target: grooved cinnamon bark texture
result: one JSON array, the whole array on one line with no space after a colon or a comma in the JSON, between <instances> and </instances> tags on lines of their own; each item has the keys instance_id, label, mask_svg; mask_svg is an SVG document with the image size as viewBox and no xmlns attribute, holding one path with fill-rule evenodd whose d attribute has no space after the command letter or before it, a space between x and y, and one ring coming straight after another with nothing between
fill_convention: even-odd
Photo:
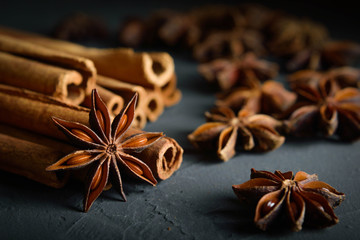
<instances>
[{"instance_id":1,"label":"grooved cinnamon bark texture","mask_svg":"<svg viewBox=\"0 0 360 240\"><path fill-rule=\"evenodd\" d=\"M84 89L85 94L89 94L95 85L96 75L96 70L92 61L85 58L64 53L64 52L58 49L53 50L42 46L38 44L31 43L27 41L22 40L15 37L11 37L4 35L0 33L0 51L3 52L25 58L37 61L46 64L62 68L79 72L82 76L81 89Z\"/></svg>"},{"instance_id":2,"label":"grooved cinnamon bark texture","mask_svg":"<svg viewBox=\"0 0 360 240\"><path fill-rule=\"evenodd\" d=\"M69 173L61 172L56 173L45 171L45 168L49 165L54 163L65 154L71 151L73 148L68 145L55 140L22 130L14 128L1 124L0 125L0 150L1 154L0 161L0 169L16 174L21 175L38 182L55 188L59 188L63 187L69 178Z\"/></svg>"},{"instance_id":3,"label":"grooved cinnamon bark texture","mask_svg":"<svg viewBox=\"0 0 360 240\"><path fill-rule=\"evenodd\" d=\"M0 29L0 34L16 37L48 48L59 50L79 56L91 59L94 63L99 74L118 79L122 81L133 83L148 87L157 86L163 86L167 83L174 72L174 63L172 57L166 53L157 53L156 56L143 52L138 53L128 48L102 49L84 47L80 45L59 40L55 40L31 33L27 33L2 27Z\"/></svg>"},{"instance_id":4,"label":"grooved cinnamon bark texture","mask_svg":"<svg viewBox=\"0 0 360 240\"><path fill-rule=\"evenodd\" d=\"M80 104L85 98L85 91L79 86L82 82L82 77L79 72L58 67L31 60L6 53L0 51L0 83L18 87L24 88L52 96L62 101L76 104Z\"/></svg>"}]
</instances>

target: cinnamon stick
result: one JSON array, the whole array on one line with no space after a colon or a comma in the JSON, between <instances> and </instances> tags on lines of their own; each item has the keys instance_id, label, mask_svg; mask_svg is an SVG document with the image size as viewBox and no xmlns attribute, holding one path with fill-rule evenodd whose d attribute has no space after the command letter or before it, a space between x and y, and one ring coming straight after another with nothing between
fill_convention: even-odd
<instances>
[{"instance_id":1,"label":"cinnamon stick","mask_svg":"<svg viewBox=\"0 0 360 240\"><path fill-rule=\"evenodd\" d=\"M154 89L162 98L165 107L169 107L174 105L178 103L181 99L182 95L181 91L177 88L177 78L175 74L175 72L171 77L167 84L161 87L154 87Z\"/></svg>"},{"instance_id":2,"label":"cinnamon stick","mask_svg":"<svg viewBox=\"0 0 360 240\"><path fill-rule=\"evenodd\" d=\"M102 87L97 85L96 88L101 96L109 111L112 116L113 117L120 113L120 112L124 105L124 100L121 96L114 93ZM90 108L91 106L91 95L87 95L83 103L84 106Z\"/></svg>"},{"instance_id":3,"label":"cinnamon stick","mask_svg":"<svg viewBox=\"0 0 360 240\"><path fill-rule=\"evenodd\" d=\"M68 104L57 100L51 97L33 92L28 90L22 89L0 84L0 108L1 112L0 117L0 122L19 128L25 129L30 131L59 139L65 139L65 136L58 131L51 119L52 115L53 116L72 121L76 121L88 125L88 120L89 110L82 107Z\"/></svg>"},{"instance_id":4,"label":"cinnamon stick","mask_svg":"<svg viewBox=\"0 0 360 240\"><path fill-rule=\"evenodd\" d=\"M128 103L136 91L138 94L138 99L137 104L135 110L135 126L139 128L145 127L147 120L146 111L148 99L147 101L147 93L143 87L138 85L126 83L127 82L122 82L116 79L111 78L100 75L97 76L97 84L102 87L107 89L119 95L123 98L125 103Z\"/></svg>"},{"instance_id":5,"label":"cinnamon stick","mask_svg":"<svg viewBox=\"0 0 360 240\"><path fill-rule=\"evenodd\" d=\"M0 116L0 123L5 123L20 128L25 129L51 137L58 139L65 139L64 135L56 128L51 119L54 116L70 121L75 121L88 126L89 111L88 109L63 103L50 97L29 91L0 84L0 109L2 113ZM143 160L148 164L155 175L164 180L172 175L181 165L183 150L174 139L164 137L147 148L140 153L136 153L139 158ZM141 131L135 128L132 128L127 131L126 136L134 134Z\"/></svg>"},{"instance_id":6,"label":"cinnamon stick","mask_svg":"<svg viewBox=\"0 0 360 240\"><path fill-rule=\"evenodd\" d=\"M6 84L31 90L42 93L46 95L52 96L62 101L70 103L79 104L85 99L85 91L79 86L82 82L82 77L79 72L58 67L27 59L9 54L4 52L0 52L0 83Z\"/></svg>"},{"instance_id":7,"label":"cinnamon stick","mask_svg":"<svg viewBox=\"0 0 360 240\"><path fill-rule=\"evenodd\" d=\"M121 80L127 82L147 87L159 86L160 87L165 85L174 72L174 63L172 57L168 54L164 52L163 53L149 54L145 52L138 53L129 48L99 49L86 47L76 44L64 41L52 39L31 33L0 27L0 34L17 37L33 43L39 44L48 48L59 50L72 54L90 59L94 62L99 74Z\"/></svg>"},{"instance_id":8,"label":"cinnamon stick","mask_svg":"<svg viewBox=\"0 0 360 240\"><path fill-rule=\"evenodd\" d=\"M65 185L69 178L69 172L53 172L45 171L46 167L56 162L62 157L73 150L73 148L67 145L49 138L34 134L27 131L21 130L0 124L0 169L6 171L29 178L30 179L55 188L60 188Z\"/></svg>"},{"instance_id":9,"label":"cinnamon stick","mask_svg":"<svg viewBox=\"0 0 360 240\"><path fill-rule=\"evenodd\" d=\"M64 53L59 49L51 49L43 47L37 44L32 43L17 38L4 35L0 33L0 51L26 58L38 61L46 64L55 66L63 68L70 70L74 70L78 72L82 75L82 80L81 87L85 90L85 94L90 94L95 85L96 74L96 70L92 61L85 58Z\"/></svg>"},{"instance_id":10,"label":"cinnamon stick","mask_svg":"<svg viewBox=\"0 0 360 240\"><path fill-rule=\"evenodd\" d=\"M170 177L181 165L183 158L183 150L179 144L173 139L165 136L159 140L149 147L138 153L134 152L133 151L132 155L139 158L149 166L153 173L155 177L164 180ZM129 136L140 133L142 131L137 129L132 128L127 131L125 135Z\"/></svg>"},{"instance_id":11,"label":"cinnamon stick","mask_svg":"<svg viewBox=\"0 0 360 240\"><path fill-rule=\"evenodd\" d=\"M147 95L145 106L144 110L148 120L152 122L156 121L161 114L163 113L164 109L164 102L161 94L157 91L146 89Z\"/></svg>"}]
</instances>

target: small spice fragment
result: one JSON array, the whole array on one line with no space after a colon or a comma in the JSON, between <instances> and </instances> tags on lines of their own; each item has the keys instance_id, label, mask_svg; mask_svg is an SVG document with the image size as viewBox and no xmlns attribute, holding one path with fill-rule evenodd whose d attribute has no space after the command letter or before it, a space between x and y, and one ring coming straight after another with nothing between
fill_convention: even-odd
<instances>
[{"instance_id":1,"label":"small spice fragment","mask_svg":"<svg viewBox=\"0 0 360 240\"><path fill-rule=\"evenodd\" d=\"M339 192L335 189L326 183L318 180L318 176L315 174L310 175L302 171L297 172L295 177L291 171L287 172L276 171L273 173L266 171L258 171L251 168L251 180L241 184L232 186L234 192L240 200L244 200L252 203L257 202L254 221L257 227L263 230L267 230L270 224L280 220L280 215L286 215L293 231L300 231L303 225L320 228L328 227L335 224L339 221L337 217L334 213L333 208L339 205L345 198L344 193Z\"/></svg>"},{"instance_id":2,"label":"small spice fragment","mask_svg":"<svg viewBox=\"0 0 360 240\"><path fill-rule=\"evenodd\" d=\"M234 59L230 60L224 59L218 59L211 62L199 65L198 70L203 77L210 82L216 82L222 90L228 90L234 87L242 86L249 87L255 87L260 84L260 82L267 80L272 79L278 74L278 64L263 60L258 59L253 53L249 52L244 55L239 59Z\"/></svg>"},{"instance_id":3,"label":"small spice fragment","mask_svg":"<svg viewBox=\"0 0 360 240\"><path fill-rule=\"evenodd\" d=\"M284 142L285 138L279 134L276 128L281 127L281 123L275 119L267 115L261 114L253 114L246 110L239 111L237 117L235 114L230 108L224 107L218 107L209 112L205 112L208 122L200 126L192 133L187 136L189 140L195 147L212 147L215 143L217 150L217 154L220 159L224 161L227 161L235 155L235 148L241 148L247 151L253 150L263 152L273 150L281 146Z\"/></svg>"},{"instance_id":4,"label":"small spice fragment","mask_svg":"<svg viewBox=\"0 0 360 240\"><path fill-rule=\"evenodd\" d=\"M89 117L89 121L91 129L86 126L79 123L63 120L53 117L53 120L57 126L69 139L74 145L87 150L78 150L64 157L57 162L47 167L47 171L61 170L82 168L86 166L90 168L88 173L86 198L84 200L84 211L87 212L93 203L101 193L105 189L109 186L111 177L111 183L120 193L124 201L126 200L122 185L120 170L122 168L130 174L151 184L156 186L157 182L148 166L143 161L130 155L129 152L134 151L140 152L155 142L163 136L162 133L143 133L134 135L124 139L124 134L130 126L134 118L134 114L137 97L136 93L129 103L111 123L108 109L98 94L96 90L92 91L92 105Z\"/></svg>"},{"instance_id":5,"label":"small spice fragment","mask_svg":"<svg viewBox=\"0 0 360 240\"><path fill-rule=\"evenodd\" d=\"M340 140L349 141L354 141L360 139L360 91L356 88L346 86L354 84L353 76L351 70L349 75L344 74L342 75L343 71L333 70L323 74L309 70L304 70L289 77L290 85L298 95L298 99L297 108L286 122L289 134L297 136L312 136L319 133L325 136L330 136L337 135ZM341 88L342 84L346 88ZM337 77L339 76L346 76L348 77Z\"/></svg>"}]
</instances>

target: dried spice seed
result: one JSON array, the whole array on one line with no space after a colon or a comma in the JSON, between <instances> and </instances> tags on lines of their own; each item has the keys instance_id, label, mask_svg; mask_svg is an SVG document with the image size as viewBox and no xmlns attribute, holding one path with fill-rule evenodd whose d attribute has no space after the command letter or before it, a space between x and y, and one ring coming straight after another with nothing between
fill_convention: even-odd
<instances>
[{"instance_id":1,"label":"dried spice seed","mask_svg":"<svg viewBox=\"0 0 360 240\"><path fill-rule=\"evenodd\" d=\"M89 121L92 129L78 123L69 122L56 118L53 119L58 128L77 146L84 147L89 150L82 150L74 152L64 157L46 169L50 171L65 169L80 168L89 165L91 169L88 176L87 191L86 197L84 200L84 212L88 211L92 204L102 192L110 184L109 179L111 177L111 183L118 189L124 201L127 201L123 190L120 172L120 165L133 175L155 186L157 182L148 166L140 160L127 153L128 150L140 151L155 142L163 136L162 133L143 133L131 136L125 139L123 137L133 120L137 97L136 93L129 103L111 124L108 109L99 96L96 90L92 91L92 105Z\"/></svg>"},{"instance_id":2,"label":"dried spice seed","mask_svg":"<svg viewBox=\"0 0 360 240\"><path fill-rule=\"evenodd\" d=\"M244 183L232 186L234 192L240 200L257 203L254 221L257 227L263 230L267 230L269 226L280 219L280 215L285 215L291 224L292 231L301 231L303 224L313 227L325 228L335 224L339 221L332 209L337 206L345 199L345 195L324 182L319 181L316 174L310 175L304 172L300 171L294 176L292 172L284 172L276 171L273 173L266 171L258 171L251 168L251 179Z\"/></svg>"}]
</instances>

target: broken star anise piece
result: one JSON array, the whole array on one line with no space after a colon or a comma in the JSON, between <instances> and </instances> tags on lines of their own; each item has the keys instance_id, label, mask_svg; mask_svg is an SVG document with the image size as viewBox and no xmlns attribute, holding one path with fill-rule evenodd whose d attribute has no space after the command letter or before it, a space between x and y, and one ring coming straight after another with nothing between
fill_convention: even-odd
<instances>
[{"instance_id":1,"label":"broken star anise piece","mask_svg":"<svg viewBox=\"0 0 360 240\"><path fill-rule=\"evenodd\" d=\"M211 62L199 65L198 70L203 77L210 82L216 82L219 86L221 90L228 90L234 87L244 86L247 87L252 87L257 86L260 82L272 79L278 74L278 65L274 63L264 60L258 59L254 53L250 52L242 56L241 58L228 60L229 59L218 59Z\"/></svg>"},{"instance_id":2,"label":"broken star anise piece","mask_svg":"<svg viewBox=\"0 0 360 240\"><path fill-rule=\"evenodd\" d=\"M130 101L120 114L116 116L112 123L110 121L110 116L107 108L95 89L92 94L92 106L89 116L89 121L91 129L84 125L75 122L71 122L53 117L53 120L57 126L69 139L73 144L83 149L74 152L64 157L57 162L47 167L47 171L82 168L89 165L88 183L86 197L84 203L84 212L88 211L92 204L102 192L109 182L109 176L111 179L111 183L120 193L124 201L126 200L122 185L120 173L120 169L124 169L128 173L153 185L157 185L157 182L148 166L139 159L127 153L129 151L140 151L149 146L162 137L162 133L149 133L138 134L125 138L124 134L130 126L134 118L134 112L137 99L137 93Z\"/></svg>"},{"instance_id":3,"label":"broken star anise piece","mask_svg":"<svg viewBox=\"0 0 360 240\"><path fill-rule=\"evenodd\" d=\"M315 174L310 175L302 171L297 172L295 177L291 171L287 172L276 171L273 173L266 171L258 171L251 168L251 180L241 184L232 186L234 192L239 199L247 201L257 203L254 221L257 227L263 230L267 229L269 225L278 220L281 214L285 214L292 226L291 227L293 231L301 231L303 223L312 227L324 228L335 224L339 221L332 209L337 206L345 199L345 195L324 182L318 180L318 176Z\"/></svg>"},{"instance_id":4,"label":"broken star anise piece","mask_svg":"<svg viewBox=\"0 0 360 240\"><path fill-rule=\"evenodd\" d=\"M209 112L205 113L208 121L211 121L200 126L192 133L188 135L188 138L191 143L197 147L211 147L216 143L217 153L219 158L225 162L234 156L236 147L241 148L247 151L253 150L263 152L275 149L281 146L286 139L277 132L276 128L280 127L281 123L272 117L262 114L253 114L246 110L239 111L237 117L235 114L230 108L224 107L218 107Z\"/></svg>"},{"instance_id":5,"label":"broken star anise piece","mask_svg":"<svg viewBox=\"0 0 360 240\"><path fill-rule=\"evenodd\" d=\"M300 76L308 76L305 78L291 76L291 86L298 95L298 108L293 112L286 123L289 134L297 136L311 136L317 133L327 136L337 135L341 140L348 141L354 141L360 138L360 93L359 89L351 87L341 88L341 84L347 85L344 80L340 80L329 73L326 75L314 72L309 75L311 70L303 70L305 74Z\"/></svg>"}]
</instances>

